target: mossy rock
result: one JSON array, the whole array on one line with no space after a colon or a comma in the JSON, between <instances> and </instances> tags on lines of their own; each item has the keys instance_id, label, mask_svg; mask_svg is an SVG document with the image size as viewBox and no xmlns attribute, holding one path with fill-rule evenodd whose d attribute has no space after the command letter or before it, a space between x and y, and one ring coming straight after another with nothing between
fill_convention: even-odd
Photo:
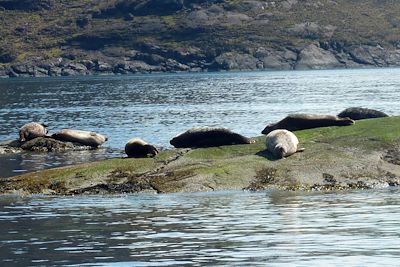
<instances>
[{"instance_id":1,"label":"mossy rock","mask_svg":"<svg viewBox=\"0 0 400 267\"><path fill-rule=\"evenodd\" d=\"M399 137L400 127L400 117L382 118L357 121L355 125L343 127L329 127L299 131L295 132L306 151L278 160L265 150L265 137L257 137L255 144L226 146L196 149L173 149L163 151L155 157L139 159L123 158L107 160L74 166L46 170L0 180L0 193L20 192L24 193L77 194L86 193L90 194L109 193L155 192L160 193L206 191L234 189L261 190L272 188L282 190L332 190L365 189L400 184L400 141Z\"/></svg>"}]
</instances>

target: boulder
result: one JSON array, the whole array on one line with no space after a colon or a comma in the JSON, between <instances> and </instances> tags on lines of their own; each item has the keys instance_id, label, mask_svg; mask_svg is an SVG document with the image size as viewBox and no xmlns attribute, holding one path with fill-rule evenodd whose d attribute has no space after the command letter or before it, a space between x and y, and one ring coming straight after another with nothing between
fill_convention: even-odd
<instances>
[{"instance_id":1,"label":"boulder","mask_svg":"<svg viewBox=\"0 0 400 267\"><path fill-rule=\"evenodd\" d=\"M22 144L21 147L24 150L38 152L60 152L69 151L86 150L90 150L94 148L92 147L83 145L70 142L67 142L59 141L49 137L39 137L34 139L33 139Z\"/></svg>"},{"instance_id":2,"label":"boulder","mask_svg":"<svg viewBox=\"0 0 400 267\"><path fill-rule=\"evenodd\" d=\"M213 68L219 69L232 70L253 70L258 68L258 66L259 60L252 56L253 55L239 53L235 52L228 52L222 54L215 58L215 61L213 65Z\"/></svg>"},{"instance_id":3,"label":"boulder","mask_svg":"<svg viewBox=\"0 0 400 267\"><path fill-rule=\"evenodd\" d=\"M299 54L298 60L295 66L295 69L320 69L337 68L344 67L344 65L338 61L333 53L329 51L323 49L314 44L311 44L302 49Z\"/></svg>"}]
</instances>

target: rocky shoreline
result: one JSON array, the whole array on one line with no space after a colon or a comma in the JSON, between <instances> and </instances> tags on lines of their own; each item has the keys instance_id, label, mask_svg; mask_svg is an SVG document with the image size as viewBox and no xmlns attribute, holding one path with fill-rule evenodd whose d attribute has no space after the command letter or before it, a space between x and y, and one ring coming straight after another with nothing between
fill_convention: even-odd
<instances>
[{"instance_id":1,"label":"rocky shoreline","mask_svg":"<svg viewBox=\"0 0 400 267\"><path fill-rule=\"evenodd\" d=\"M60 195L126 193L147 192L162 193L207 191L237 189L250 190L261 190L272 189L296 191L301 190L320 191L359 189L367 189L400 185L400 116L358 121L354 125L346 127L330 127L296 131L301 145L306 150L281 160L277 160L266 150L265 137L257 137L254 144L195 149L175 149L163 151L153 158L119 158L67 167L51 169L8 178L0 179L0 194L51 194Z\"/></svg>"},{"instance_id":2,"label":"rocky shoreline","mask_svg":"<svg viewBox=\"0 0 400 267\"><path fill-rule=\"evenodd\" d=\"M241 70L295 70L318 69L353 68L390 67L400 67L400 49L393 49L385 48L379 45L375 46L361 45L355 46L333 41L331 42L317 42L298 48L283 47L279 50L263 47L247 52L240 52L234 51L221 53L220 55L213 57L197 54L193 51L179 51L164 49L154 45L148 45L142 51L134 50L123 51L123 56L116 57L103 55L91 55L91 59L80 59L83 52L69 53L61 57L50 59L44 59L40 57L29 58L26 62L15 64L4 64L0 66L0 78L21 77L75 76L92 75L114 75L145 73L186 72L230 71Z\"/></svg>"},{"instance_id":3,"label":"rocky shoreline","mask_svg":"<svg viewBox=\"0 0 400 267\"><path fill-rule=\"evenodd\" d=\"M33 139L26 142L22 143L18 140L13 140L0 142L0 155L7 154L13 154L25 152L55 152L78 151L98 149L95 147L87 146L77 143L56 140L52 138L48 137L38 137Z\"/></svg>"}]
</instances>

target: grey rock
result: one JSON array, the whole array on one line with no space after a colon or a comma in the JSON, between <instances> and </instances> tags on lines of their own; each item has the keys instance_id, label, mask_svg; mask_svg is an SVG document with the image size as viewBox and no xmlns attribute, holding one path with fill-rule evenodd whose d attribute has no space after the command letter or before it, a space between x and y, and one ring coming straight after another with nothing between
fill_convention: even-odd
<instances>
[{"instance_id":1,"label":"grey rock","mask_svg":"<svg viewBox=\"0 0 400 267\"><path fill-rule=\"evenodd\" d=\"M348 50L351 57L353 61L360 64L376 66L387 66L387 52L383 47L379 46L371 46L361 45L359 46L354 46L349 48Z\"/></svg>"},{"instance_id":2,"label":"grey rock","mask_svg":"<svg viewBox=\"0 0 400 267\"><path fill-rule=\"evenodd\" d=\"M318 69L337 68L344 67L344 65L338 61L333 53L329 51L323 49L314 44L311 44L302 49L299 54L298 60L295 66L295 69Z\"/></svg>"},{"instance_id":3,"label":"grey rock","mask_svg":"<svg viewBox=\"0 0 400 267\"><path fill-rule=\"evenodd\" d=\"M4 141L0 142L0 155L7 154L13 154L22 152L22 149L20 148L20 144L19 140L10 140L8 141Z\"/></svg>"},{"instance_id":4,"label":"grey rock","mask_svg":"<svg viewBox=\"0 0 400 267\"><path fill-rule=\"evenodd\" d=\"M87 69L85 65L80 63L70 63L66 66L69 68L76 71L77 72L81 74L85 74L87 71Z\"/></svg>"},{"instance_id":5,"label":"grey rock","mask_svg":"<svg viewBox=\"0 0 400 267\"><path fill-rule=\"evenodd\" d=\"M56 140L52 138L46 137L38 137L22 144L21 147L24 150L38 152L58 152L71 151L86 150L90 150L94 148L92 147L86 146L80 145L82 144L77 144L70 142L65 142Z\"/></svg>"},{"instance_id":6,"label":"grey rock","mask_svg":"<svg viewBox=\"0 0 400 267\"><path fill-rule=\"evenodd\" d=\"M85 66L87 70L91 70L95 68L96 67L96 63L91 60L83 60L79 62Z\"/></svg>"},{"instance_id":7,"label":"grey rock","mask_svg":"<svg viewBox=\"0 0 400 267\"><path fill-rule=\"evenodd\" d=\"M187 71L191 68L190 67L184 64L180 63L177 61L172 59L168 59L166 63L165 64L166 69L170 71L170 70L175 71Z\"/></svg>"},{"instance_id":8,"label":"grey rock","mask_svg":"<svg viewBox=\"0 0 400 267\"><path fill-rule=\"evenodd\" d=\"M336 29L336 27L331 25L323 26L320 25L314 22L306 22L304 23L296 24L287 30L290 34L304 38L313 39L318 39L331 38L333 35Z\"/></svg>"},{"instance_id":9,"label":"grey rock","mask_svg":"<svg viewBox=\"0 0 400 267\"><path fill-rule=\"evenodd\" d=\"M243 54L235 52L228 52L222 54L215 58L214 67L218 69L235 70L252 70L257 69L258 64L259 60L251 55L247 54Z\"/></svg>"},{"instance_id":10,"label":"grey rock","mask_svg":"<svg viewBox=\"0 0 400 267\"><path fill-rule=\"evenodd\" d=\"M49 76L61 76L62 74L62 68L54 66L50 68L48 74L49 72Z\"/></svg>"},{"instance_id":11,"label":"grey rock","mask_svg":"<svg viewBox=\"0 0 400 267\"><path fill-rule=\"evenodd\" d=\"M75 70L68 68L63 68L61 72L61 76L71 76L80 75L78 74L80 73Z\"/></svg>"},{"instance_id":12,"label":"grey rock","mask_svg":"<svg viewBox=\"0 0 400 267\"><path fill-rule=\"evenodd\" d=\"M134 73L139 72L152 72L163 71L162 67L160 66L156 66L150 65L142 61L136 60L132 61L129 61L128 65L129 67L129 71Z\"/></svg>"},{"instance_id":13,"label":"grey rock","mask_svg":"<svg viewBox=\"0 0 400 267\"><path fill-rule=\"evenodd\" d=\"M111 72L112 70L112 66L109 64L105 62L99 61L98 60L96 67L96 71L103 72Z\"/></svg>"},{"instance_id":14,"label":"grey rock","mask_svg":"<svg viewBox=\"0 0 400 267\"><path fill-rule=\"evenodd\" d=\"M261 60L262 64L262 68L267 69L277 70L280 69L286 70L293 69L293 67L297 59L297 55L295 52L285 49L281 51L271 49L267 48L258 48L255 54L256 57Z\"/></svg>"},{"instance_id":15,"label":"grey rock","mask_svg":"<svg viewBox=\"0 0 400 267\"><path fill-rule=\"evenodd\" d=\"M8 75L8 71L5 69L0 69L0 78L5 78L10 77Z\"/></svg>"}]
</instances>

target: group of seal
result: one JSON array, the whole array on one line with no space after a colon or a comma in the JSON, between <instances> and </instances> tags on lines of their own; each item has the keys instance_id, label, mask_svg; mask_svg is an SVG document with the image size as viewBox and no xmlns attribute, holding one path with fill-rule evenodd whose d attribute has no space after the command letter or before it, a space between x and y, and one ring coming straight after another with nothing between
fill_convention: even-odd
<instances>
[{"instance_id":1,"label":"group of seal","mask_svg":"<svg viewBox=\"0 0 400 267\"><path fill-rule=\"evenodd\" d=\"M298 148L299 140L292 131L322 127L335 126L346 126L353 125L356 120L372 118L387 117L388 115L382 112L376 110L364 108L350 108L343 111L336 116L330 115L304 114L290 114L279 122L267 125L261 133L266 135L267 150L275 157L279 159L289 156L297 152L305 150L303 148ZM170 140L170 144L176 148L190 148L213 147L226 145L245 144L250 144L255 142L251 139L225 128L205 127L200 128L192 128L176 136ZM47 136L47 125L40 123L31 122L20 128L20 141L24 142L37 137L48 137L61 141L65 141L83 144L87 146L98 147L108 140L106 136L93 132L69 129L64 129L50 136ZM125 146L125 153L130 157L154 157L159 153L159 149L155 146L150 144L139 138L136 137L129 140Z\"/></svg>"},{"instance_id":2,"label":"group of seal","mask_svg":"<svg viewBox=\"0 0 400 267\"><path fill-rule=\"evenodd\" d=\"M48 126L42 123L35 122L31 122L24 125L19 129L19 141L23 143L38 137L43 137L50 138L61 141L68 142L78 143L86 146L97 147L101 145L109 139L105 136L94 132L70 129L64 129L52 135L47 135L48 131Z\"/></svg>"},{"instance_id":3,"label":"group of seal","mask_svg":"<svg viewBox=\"0 0 400 267\"><path fill-rule=\"evenodd\" d=\"M281 158L289 156L297 152L304 151L304 148L297 148L299 142L296 136L290 131L332 126L346 126L353 125L357 119L358 120L374 118L387 117L388 115L380 111L364 108L357 107L355 108L349 108L344 110L336 116L330 115L304 114L290 114L279 122L267 125L261 133L266 135L267 150L277 158Z\"/></svg>"}]
</instances>

